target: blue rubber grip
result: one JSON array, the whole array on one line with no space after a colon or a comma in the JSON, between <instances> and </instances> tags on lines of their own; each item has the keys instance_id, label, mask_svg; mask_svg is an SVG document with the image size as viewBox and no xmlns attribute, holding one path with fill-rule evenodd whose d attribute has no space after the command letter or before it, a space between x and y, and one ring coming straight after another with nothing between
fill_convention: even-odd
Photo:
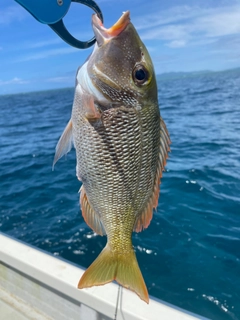
<instances>
[{"instance_id":1,"label":"blue rubber grip","mask_svg":"<svg viewBox=\"0 0 240 320\"><path fill-rule=\"evenodd\" d=\"M71 2L71 0L14 0L17 2L25 8L30 13L40 22L46 24L53 24L59 21L65 16L69 9Z\"/></svg>"}]
</instances>

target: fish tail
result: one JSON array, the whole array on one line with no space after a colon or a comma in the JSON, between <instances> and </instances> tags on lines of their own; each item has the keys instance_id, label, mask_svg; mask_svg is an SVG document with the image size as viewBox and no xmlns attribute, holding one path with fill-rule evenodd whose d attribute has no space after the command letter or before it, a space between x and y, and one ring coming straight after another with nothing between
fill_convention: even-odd
<instances>
[{"instance_id":1,"label":"fish tail","mask_svg":"<svg viewBox=\"0 0 240 320\"><path fill-rule=\"evenodd\" d=\"M133 291L143 300L149 304L149 299L148 292L137 261L134 250L132 248L130 251L119 254L112 252L108 244L106 246L99 255L96 259L85 272L81 278L78 284L79 289L95 286L102 285L110 282L115 280L124 287L129 289Z\"/></svg>"}]
</instances>

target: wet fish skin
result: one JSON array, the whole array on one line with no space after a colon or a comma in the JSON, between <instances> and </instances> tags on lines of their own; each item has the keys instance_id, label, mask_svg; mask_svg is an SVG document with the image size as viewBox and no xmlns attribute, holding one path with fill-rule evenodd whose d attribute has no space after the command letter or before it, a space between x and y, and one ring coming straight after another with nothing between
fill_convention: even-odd
<instances>
[{"instance_id":1,"label":"wet fish skin","mask_svg":"<svg viewBox=\"0 0 240 320\"><path fill-rule=\"evenodd\" d=\"M72 140L76 149L77 161L77 175L82 184L80 200L83 216L87 224L97 233L101 235L107 234L107 242L106 246L97 258L86 271L80 280L78 287L82 288L105 284L114 280L137 293L144 300L148 303L148 292L138 265L132 245L132 232L147 228L152 218L152 212L158 202L160 178L164 167L169 149L170 139L165 125L160 115L158 104L157 87L152 61L144 45L141 41L134 27L130 22L129 13L127 11L111 29L104 28L97 16L93 16L93 28L98 42L92 54L83 66L77 71L75 95L71 119L57 145L54 163L64 154L71 149Z\"/></svg>"}]
</instances>

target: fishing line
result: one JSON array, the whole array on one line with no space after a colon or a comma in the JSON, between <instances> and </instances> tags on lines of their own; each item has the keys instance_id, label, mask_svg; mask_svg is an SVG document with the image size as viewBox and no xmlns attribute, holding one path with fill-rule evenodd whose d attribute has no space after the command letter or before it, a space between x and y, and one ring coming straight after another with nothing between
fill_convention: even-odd
<instances>
[{"instance_id":1,"label":"fishing line","mask_svg":"<svg viewBox=\"0 0 240 320\"><path fill-rule=\"evenodd\" d=\"M124 315L122 306L123 302L123 288L121 285L120 291L121 289L120 299L119 297L120 301L120 304L119 309L121 313L122 317L123 320L125 320L125 316Z\"/></svg>"},{"instance_id":2,"label":"fishing line","mask_svg":"<svg viewBox=\"0 0 240 320\"><path fill-rule=\"evenodd\" d=\"M119 304L120 290L120 284L118 287L118 293L117 297L116 306L114 318L113 320L117 320L118 305Z\"/></svg>"}]
</instances>

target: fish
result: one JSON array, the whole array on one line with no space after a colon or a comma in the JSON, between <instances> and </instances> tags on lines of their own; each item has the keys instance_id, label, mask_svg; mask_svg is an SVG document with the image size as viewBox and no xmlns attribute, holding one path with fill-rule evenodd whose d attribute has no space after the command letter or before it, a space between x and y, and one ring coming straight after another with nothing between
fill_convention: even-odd
<instances>
[{"instance_id":1,"label":"fish","mask_svg":"<svg viewBox=\"0 0 240 320\"><path fill-rule=\"evenodd\" d=\"M78 178L82 183L80 191L80 204L83 218L87 224L97 235L107 235L107 244L94 262L89 266L82 276L78 284L79 289L102 285L115 280L124 287L133 291L144 301L149 303L148 291L137 261L132 242L132 232L139 232L148 227L153 215L153 211L158 205L160 179L162 175L170 149L170 139L168 131L159 111L157 82L152 61L146 48L130 20L130 14L127 10L111 28L105 28L97 15L92 15L92 26L96 39L96 43L92 53L82 66L78 69L71 117L57 145L54 160L54 164L74 146L76 150L76 157L77 161L76 172Z\"/></svg>"}]
</instances>

